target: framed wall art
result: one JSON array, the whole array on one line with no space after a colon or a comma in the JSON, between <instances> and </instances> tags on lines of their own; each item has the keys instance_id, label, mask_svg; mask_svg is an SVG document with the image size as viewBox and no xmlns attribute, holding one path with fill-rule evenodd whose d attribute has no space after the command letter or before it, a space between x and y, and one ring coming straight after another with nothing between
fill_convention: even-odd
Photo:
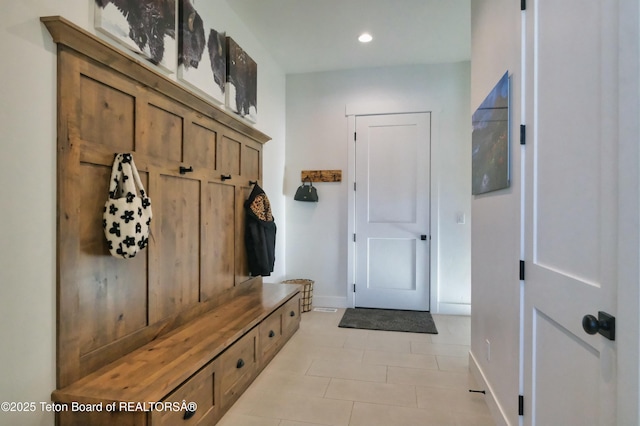
<instances>
[{"instance_id":1,"label":"framed wall art","mask_svg":"<svg viewBox=\"0 0 640 426\"><path fill-rule=\"evenodd\" d=\"M510 131L509 108L509 79L507 71L501 78L472 116L472 194L477 195L510 187L510 155L509 146Z\"/></svg>"},{"instance_id":2,"label":"framed wall art","mask_svg":"<svg viewBox=\"0 0 640 426\"><path fill-rule=\"evenodd\" d=\"M177 5L175 1L167 0L141 0L137 1L119 0L95 0L94 23L95 29L104 34L168 72L172 73L176 71L177 44L176 39L176 19Z\"/></svg>"},{"instance_id":3,"label":"framed wall art","mask_svg":"<svg viewBox=\"0 0 640 426\"><path fill-rule=\"evenodd\" d=\"M178 78L190 87L199 91L221 104L225 103L225 96L227 69L226 37L224 32L220 32L212 27L212 17L197 10L190 0L179 0L179 10L178 27L179 31L178 44Z\"/></svg>"},{"instance_id":4,"label":"framed wall art","mask_svg":"<svg viewBox=\"0 0 640 426\"><path fill-rule=\"evenodd\" d=\"M227 76L226 103L227 108L254 123L257 121L257 64L231 37L227 37Z\"/></svg>"}]
</instances>

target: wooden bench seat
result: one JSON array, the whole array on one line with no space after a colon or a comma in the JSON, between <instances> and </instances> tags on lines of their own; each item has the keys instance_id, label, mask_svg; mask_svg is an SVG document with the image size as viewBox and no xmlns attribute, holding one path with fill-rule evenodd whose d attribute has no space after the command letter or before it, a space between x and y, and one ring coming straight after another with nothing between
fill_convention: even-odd
<instances>
[{"instance_id":1,"label":"wooden bench seat","mask_svg":"<svg viewBox=\"0 0 640 426\"><path fill-rule=\"evenodd\" d=\"M185 325L157 339L70 385L52 393L52 401L58 404L60 424L118 424L144 425L169 424L165 419L177 416L183 419L190 413L161 405L155 406L151 403L172 400L171 396L199 399L198 408L186 424L214 424L237 398L298 328L300 319L300 286L287 284L263 284L258 282L236 297ZM213 386L198 386L209 381ZM193 387L195 392L188 392Z\"/></svg>"}]
</instances>

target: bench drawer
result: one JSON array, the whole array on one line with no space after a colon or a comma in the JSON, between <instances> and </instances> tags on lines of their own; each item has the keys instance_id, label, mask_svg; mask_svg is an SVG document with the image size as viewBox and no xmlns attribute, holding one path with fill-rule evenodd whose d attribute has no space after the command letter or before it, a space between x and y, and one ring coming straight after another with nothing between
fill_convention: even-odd
<instances>
[{"instance_id":1,"label":"bench drawer","mask_svg":"<svg viewBox=\"0 0 640 426\"><path fill-rule=\"evenodd\" d=\"M281 338L282 334L282 310L277 310L262 322L259 327L259 332L260 336L259 340L260 354L262 359L271 358L279 346L277 345Z\"/></svg>"},{"instance_id":2,"label":"bench drawer","mask_svg":"<svg viewBox=\"0 0 640 426\"><path fill-rule=\"evenodd\" d=\"M290 300L281 308L282 312L282 335L288 336L292 334L299 328L300 320L300 295L298 294Z\"/></svg>"},{"instance_id":3,"label":"bench drawer","mask_svg":"<svg viewBox=\"0 0 640 426\"><path fill-rule=\"evenodd\" d=\"M214 424L221 417L220 396L220 386L218 378L220 371L217 359L208 364L163 400L164 406L163 410L152 410L152 426L206 425ZM175 411L176 403L181 407L183 402L197 404L197 408L193 411Z\"/></svg>"},{"instance_id":4,"label":"bench drawer","mask_svg":"<svg viewBox=\"0 0 640 426\"><path fill-rule=\"evenodd\" d=\"M248 386L255 377L255 373L257 370L257 344L258 328L254 328L224 352L219 358L221 377L221 404L224 409L230 406Z\"/></svg>"}]
</instances>

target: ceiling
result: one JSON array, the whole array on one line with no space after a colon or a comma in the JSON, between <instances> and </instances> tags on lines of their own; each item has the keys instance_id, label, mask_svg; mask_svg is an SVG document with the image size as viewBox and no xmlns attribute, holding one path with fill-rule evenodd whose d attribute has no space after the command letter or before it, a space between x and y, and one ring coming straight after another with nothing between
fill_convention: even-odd
<instances>
[{"instance_id":1,"label":"ceiling","mask_svg":"<svg viewBox=\"0 0 640 426\"><path fill-rule=\"evenodd\" d=\"M470 0L226 0L287 74L358 68L465 61L470 59ZM369 32L373 37L373 41L367 44L359 43L357 37L363 32Z\"/></svg>"}]
</instances>

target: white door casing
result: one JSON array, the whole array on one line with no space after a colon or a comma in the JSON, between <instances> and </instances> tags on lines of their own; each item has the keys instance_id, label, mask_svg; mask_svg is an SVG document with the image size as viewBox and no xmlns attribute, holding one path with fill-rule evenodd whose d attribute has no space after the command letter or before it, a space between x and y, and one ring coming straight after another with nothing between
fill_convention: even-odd
<instances>
[{"instance_id":1,"label":"white door casing","mask_svg":"<svg viewBox=\"0 0 640 426\"><path fill-rule=\"evenodd\" d=\"M355 194L355 279L356 285L355 306L394 309L429 310L430 198L430 114L426 113L356 116L355 121L357 140L355 144L355 180L357 187Z\"/></svg>"},{"instance_id":2,"label":"white door casing","mask_svg":"<svg viewBox=\"0 0 640 426\"><path fill-rule=\"evenodd\" d=\"M618 12L616 0L529 0L526 13L526 123L527 127L525 205L524 363L524 425L611 425L616 424L617 355L617 343L599 334L589 335L582 329L582 318L588 314L596 316L603 311L615 316L617 311L618 207L625 202L619 190L618 171L618 37L617 26Z\"/></svg>"}]
</instances>

